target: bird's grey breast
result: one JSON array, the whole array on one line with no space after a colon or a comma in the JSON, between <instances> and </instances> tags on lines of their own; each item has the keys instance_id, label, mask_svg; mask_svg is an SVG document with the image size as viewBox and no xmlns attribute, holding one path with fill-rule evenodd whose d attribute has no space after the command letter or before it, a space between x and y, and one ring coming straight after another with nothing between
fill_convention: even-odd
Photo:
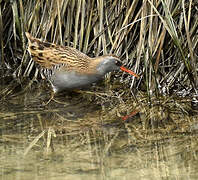
<instances>
[{"instance_id":1,"label":"bird's grey breast","mask_svg":"<svg viewBox=\"0 0 198 180\"><path fill-rule=\"evenodd\" d=\"M72 71L73 72L68 72L56 71L49 79L50 83L51 82L53 89L55 92L64 90L65 89L76 89L85 87L103 78L104 77L96 74L80 74L76 72Z\"/></svg>"}]
</instances>

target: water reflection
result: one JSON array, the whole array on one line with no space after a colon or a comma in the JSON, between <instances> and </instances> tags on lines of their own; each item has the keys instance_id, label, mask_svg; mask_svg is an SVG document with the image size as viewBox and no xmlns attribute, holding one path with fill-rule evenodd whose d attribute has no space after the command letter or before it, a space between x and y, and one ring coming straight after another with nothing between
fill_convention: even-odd
<instances>
[{"instance_id":1,"label":"water reflection","mask_svg":"<svg viewBox=\"0 0 198 180\"><path fill-rule=\"evenodd\" d=\"M125 108L117 103L114 107L108 102L109 108L105 108L86 96L75 94L64 95L56 98L63 103L52 102L47 106L42 106L42 102L47 99L49 92L44 89L42 84L31 85L29 89L25 91L17 90L14 87L11 93L5 92L5 87L1 86L1 93L5 95L1 100L0 123L0 150L1 154L0 159L0 170L1 179L86 179L114 179L112 180L128 179L198 179L198 166L197 155L198 149L197 130L191 127L196 127L197 117L196 113L192 116L188 113L189 111L182 108L182 103L168 104L158 105L151 107L141 105L140 112L137 116L131 117L127 121L123 121L121 117L129 108L129 114L133 108L133 104L126 103Z\"/></svg>"}]
</instances>

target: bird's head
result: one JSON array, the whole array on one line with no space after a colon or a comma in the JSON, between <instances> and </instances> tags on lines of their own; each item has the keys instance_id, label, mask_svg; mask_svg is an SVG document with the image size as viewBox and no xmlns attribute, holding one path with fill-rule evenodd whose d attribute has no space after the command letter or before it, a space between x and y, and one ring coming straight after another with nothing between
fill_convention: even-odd
<instances>
[{"instance_id":1,"label":"bird's head","mask_svg":"<svg viewBox=\"0 0 198 180\"><path fill-rule=\"evenodd\" d=\"M122 70L123 71L124 71L136 77L140 77L139 76L130 70L129 70L126 68L122 66L122 63L118 57L114 56L104 55L106 56L100 56L98 60L99 60L96 68L97 68L98 73L102 75L104 75L109 72Z\"/></svg>"}]
</instances>

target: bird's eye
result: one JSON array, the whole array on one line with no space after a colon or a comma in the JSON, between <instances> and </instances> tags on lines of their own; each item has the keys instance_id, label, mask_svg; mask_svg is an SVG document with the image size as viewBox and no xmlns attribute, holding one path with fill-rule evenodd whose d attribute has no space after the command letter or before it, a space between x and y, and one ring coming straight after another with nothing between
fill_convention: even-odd
<instances>
[{"instance_id":1,"label":"bird's eye","mask_svg":"<svg viewBox=\"0 0 198 180\"><path fill-rule=\"evenodd\" d=\"M118 66L122 66L122 63L120 61L116 60L115 59L115 64Z\"/></svg>"}]
</instances>

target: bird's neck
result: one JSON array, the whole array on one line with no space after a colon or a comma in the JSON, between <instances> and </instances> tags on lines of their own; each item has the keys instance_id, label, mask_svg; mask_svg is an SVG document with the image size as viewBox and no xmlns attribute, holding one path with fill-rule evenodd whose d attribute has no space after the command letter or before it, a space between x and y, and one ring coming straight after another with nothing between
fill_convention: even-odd
<instances>
[{"instance_id":1,"label":"bird's neck","mask_svg":"<svg viewBox=\"0 0 198 180\"><path fill-rule=\"evenodd\" d=\"M100 57L91 58L89 65L89 69L93 69L91 70L95 72L92 72L98 74L102 76L106 73L101 72L99 69L100 64L101 64L104 59L103 56L98 56Z\"/></svg>"}]
</instances>

